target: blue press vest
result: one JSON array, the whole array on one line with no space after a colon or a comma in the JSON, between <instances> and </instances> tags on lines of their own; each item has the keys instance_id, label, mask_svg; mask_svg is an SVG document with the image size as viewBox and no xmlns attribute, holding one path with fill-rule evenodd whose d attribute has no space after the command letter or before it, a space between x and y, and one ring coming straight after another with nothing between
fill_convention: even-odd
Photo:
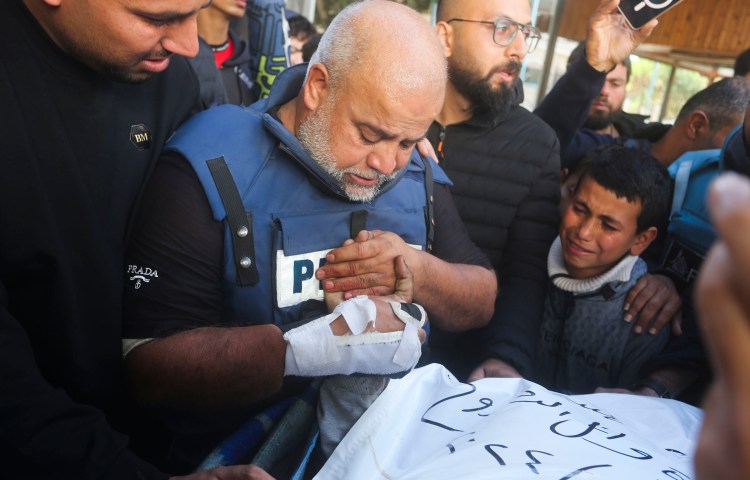
<instances>
[{"instance_id":1,"label":"blue press vest","mask_svg":"<svg viewBox=\"0 0 750 480\"><path fill-rule=\"evenodd\" d=\"M686 245L701 255L705 255L715 239L715 231L710 222L706 200L707 191L710 183L721 171L721 150L717 149L703 150L686 152L670 165L668 169L671 177L675 180L675 185L668 228L669 236Z\"/></svg>"},{"instance_id":2,"label":"blue press vest","mask_svg":"<svg viewBox=\"0 0 750 480\"><path fill-rule=\"evenodd\" d=\"M671 164L668 169L671 177L675 180L674 191L668 229L668 239L662 261L662 269L684 285L689 285L696 279L703 260L716 238L716 232L710 220L706 199L710 183L725 170L725 156L737 135L741 135L742 124L727 136L721 149L712 149L686 152Z\"/></svg>"},{"instance_id":3,"label":"blue press vest","mask_svg":"<svg viewBox=\"0 0 750 480\"><path fill-rule=\"evenodd\" d=\"M326 253L353 236L352 223L360 223L360 228L392 231L413 246L424 249L427 243L429 224L427 213L430 209L425 188L425 168L423 159L415 152L399 177L383 186L379 195L370 203L352 202L345 198L341 189L309 156L295 137L265 110L270 100L264 100L247 109L228 104L208 110L194 117L179 129L166 148L179 153L187 159L195 170L206 193L215 219L225 223L224 264L225 319L238 324L289 323L299 320L299 304L310 299L323 299L323 294L313 272L324 263ZM220 164L225 162L237 188L245 212L251 215L250 232L242 237L229 224L227 211L209 167L212 159ZM243 264L236 254L234 240L252 239L254 257ZM242 286L238 273L248 265L257 270L257 279ZM430 159L435 182L450 184L443 171Z\"/></svg>"}]
</instances>

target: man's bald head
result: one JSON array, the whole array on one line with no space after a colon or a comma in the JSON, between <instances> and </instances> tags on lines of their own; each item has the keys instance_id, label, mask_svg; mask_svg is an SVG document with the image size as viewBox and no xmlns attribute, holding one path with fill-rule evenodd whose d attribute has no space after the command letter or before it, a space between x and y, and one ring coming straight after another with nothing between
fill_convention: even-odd
<instances>
[{"instance_id":1,"label":"man's bald head","mask_svg":"<svg viewBox=\"0 0 750 480\"><path fill-rule=\"evenodd\" d=\"M486 2L488 0L439 0L437 5L436 18L437 22L450 20L452 18L461 17L468 11L473 11L476 3ZM507 0L509 3L522 1L528 3L528 0Z\"/></svg>"},{"instance_id":2,"label":"man's bald head","mask_svg":"<svg viewBox=\"0 0 750 480\"><path fill-rule=\"evenodd\" d=\"M354 79L360 79L384 88L387 95L394 97L410 94L416 89L427 88L437 93L443 91L447 80L447 67L442 48L432 28L416 11L395 2L383 0L366 0L348 6L337 15L323 36L316 52L310 60L310 66L320 62L328 69L332 91L339 86L348 84Z\"/></svg>"}]
</instances>

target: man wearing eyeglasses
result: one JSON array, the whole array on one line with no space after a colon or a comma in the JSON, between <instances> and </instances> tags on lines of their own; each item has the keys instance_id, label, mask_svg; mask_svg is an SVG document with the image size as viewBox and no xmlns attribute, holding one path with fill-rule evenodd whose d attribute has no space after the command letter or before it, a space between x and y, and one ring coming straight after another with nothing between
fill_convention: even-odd
<instances>
[{"instance_id":1,"label":"man wearing eyeglasses","mask_svg":"<svg viewBox=\"0 0 750 480\"><path fill-rule=\"evenodd\" d=\"M546 287L546 258L558 225L559 177L560 162L558 137L545 123L522 107L523 87L519 74L524 57L535 49L540 38L540 31L532 25L528 0L441 0L438 5L436 29L448 57L449 81L444 105L428 134L442 167L454 183L451 190L460 215L472 239L489 257L498 275L498 295L493 318L486 328L462 334L449 334L433 327L431 337L432 361L443 363L460 378L472 381L480 378L529 376ZM610 58L616 45L633 42L612 24L608 13L616 9L617 0L603 0L590 25L606 33L594 53L603 60L595 66L604 73L616 64Z\"/></svg>"},{"instance_id":2,"label":"man wearing eyeglasses","mask_svg":"<svg viewBox=\"0 0 750 480\"><path fill-rule=\"evenodd\" d=\"M557 230L559 190L559 144L555 133L539 119L522 107L523 90L519 75L524 57L534 50L540 38L540 31L532 26L528 0L443 0L438 3L436 30L448 59L449 81L443 108L427 134L442 166L454 183L452 192L461 217L473 241L489 256L498 275L499 291L491 324L483 329L463 334L449 334L433 326L429 361L443 363L462 380L473 380L488 376L519 376L528 374L546 286L546 255Z\"/></svg>"}]
</instances>

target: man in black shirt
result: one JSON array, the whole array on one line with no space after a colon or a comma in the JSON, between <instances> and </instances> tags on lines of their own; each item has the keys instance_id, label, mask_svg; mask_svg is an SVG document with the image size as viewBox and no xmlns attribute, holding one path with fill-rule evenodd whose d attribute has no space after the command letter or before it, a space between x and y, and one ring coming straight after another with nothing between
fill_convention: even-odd
<instances>
[{"instance_id":1,"label":"man in black shirt","mask_svg":"<svg viewBox=\"0 0 750 480\"><path fill-rule=\"evenodd\" d=\"M2 107L0 154L0 333L0 460L3 478L152 479L168 477L128 450L128 439L109 425L129 425L136 419L123 416L123 390L120 385L121 269L128 219L141 187L168 136L190 114L197 97L197 83L181 55L194 55L197 50L195 17L204 0L136 2L26 0L0 3L0 39L4 47L0 59L0 103Z\"/></svg>"}]
</instances>

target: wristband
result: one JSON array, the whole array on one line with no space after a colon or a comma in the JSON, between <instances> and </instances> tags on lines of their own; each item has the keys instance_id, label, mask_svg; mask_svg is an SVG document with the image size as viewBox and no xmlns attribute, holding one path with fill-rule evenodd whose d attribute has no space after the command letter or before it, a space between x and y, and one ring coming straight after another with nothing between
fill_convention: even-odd
<instances>
[{"instance_id":1,"label":"wristband","mask_svg":"<svg viewBox=\"0 0 750 480\"><path fill-rule=\"evenodd\" d=\"M630 389L634 391L643 387L647 387L650 388L656 392L659 398L671 399L672 397L667 386L660 381L654 378L646 378L635 383Z\"/></svg>"}]
</instances>

